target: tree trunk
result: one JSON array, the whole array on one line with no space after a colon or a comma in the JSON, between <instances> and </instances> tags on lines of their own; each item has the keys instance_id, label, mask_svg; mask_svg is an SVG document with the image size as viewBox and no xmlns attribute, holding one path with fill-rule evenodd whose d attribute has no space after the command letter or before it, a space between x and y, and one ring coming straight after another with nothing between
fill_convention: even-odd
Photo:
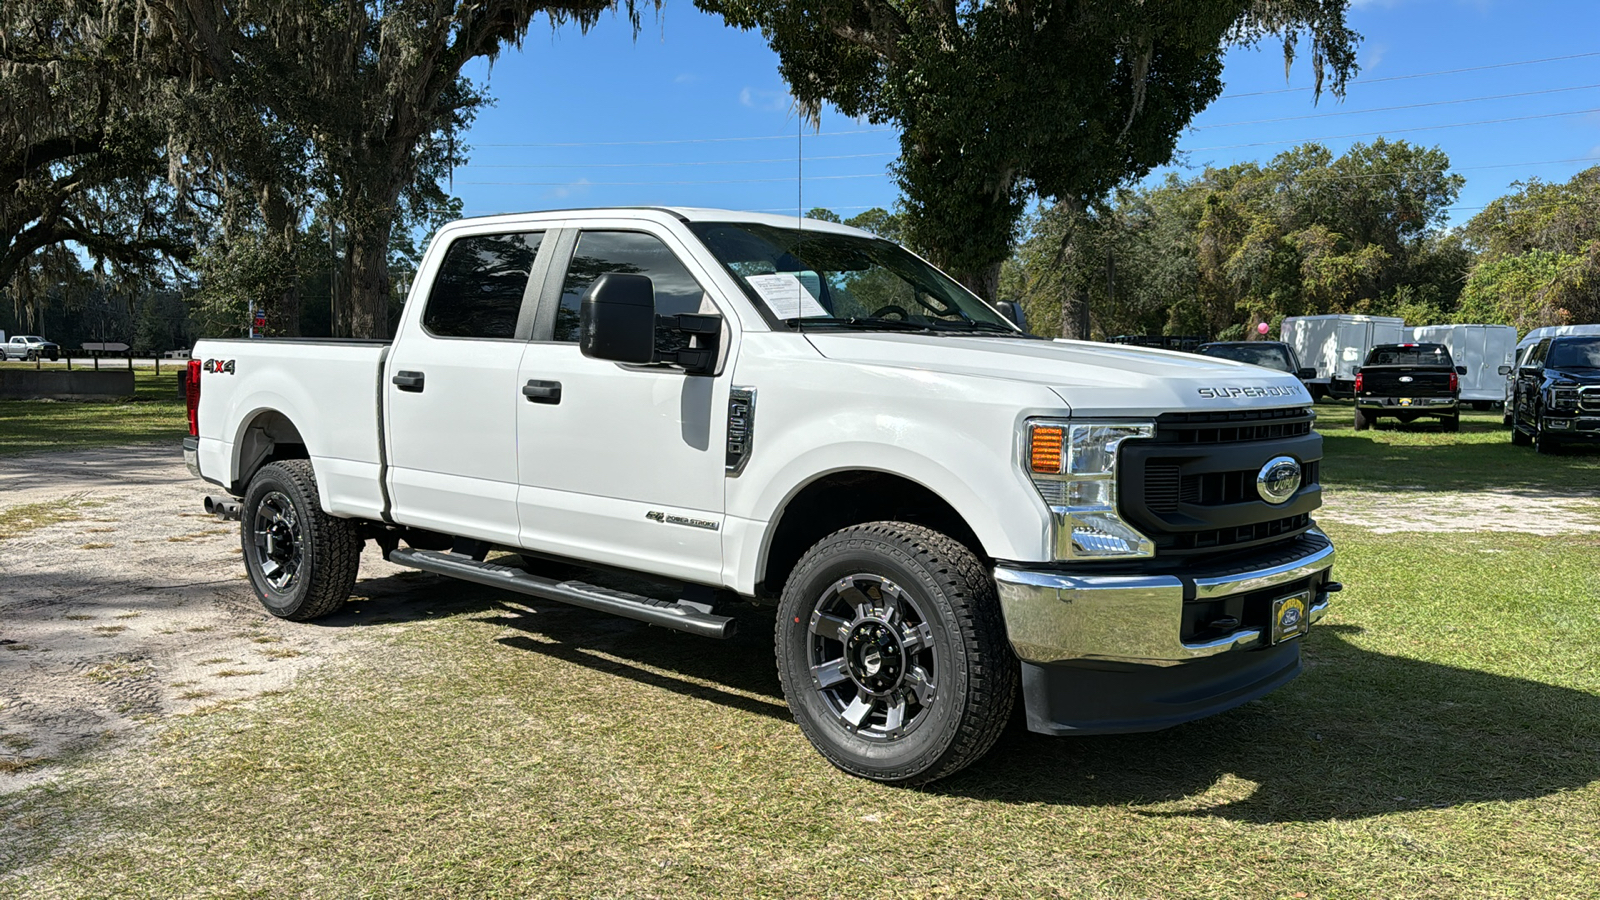
<instances>
[{"instance_id":1,"label":"tree trunk","mask_svg":"<svg viewBox=\"0 0 1600 900\"><path fill-rule=\"evenodd\" d=\"M388 248L393 219L385 215L380 223L374 222L366 227L350 230L347 235L345 261L345 287L348 293L349 337L387 339L390 335L388 312L391 284L388 266Z\"/></svg>"},{"instance_id":2,"label":"tree trunk","mask_svg":"<svg viewBox=\"0 0 1600 900\"><path fill-rule=\"evenodd\" d=\"M1002 263L997 262L977 271L951 272L962 285L983 299L992 303L998 300Z\"/></svg>"},{"instance_id":3,"label":"tree trunk","mask_svg":"<svg viewBox=\"0 0 1600 900\"><path fill-rule=\"evenodd\" d=\"M1069 339L1082 340L1090 340L1089 313L1089 301L1088 292L1080 287L1069 287L1063 294L1061 308L1061 337Z\"/></svg>"},{"instance_id":4,"label":"tree trunk","mask_svg":"<svg viewBox=\"0 0 1600 900\"><path fill-rule=\"evenodd\" d=\"M278 284L269 290L263 299L266 316L265 330L267 335L296 337L300 335L301 289L301 272L299 264L299 229L298 214L278 191L270 186L262 189L260 205L268 242L278 255Z\"/></svg>"}]
</instances>

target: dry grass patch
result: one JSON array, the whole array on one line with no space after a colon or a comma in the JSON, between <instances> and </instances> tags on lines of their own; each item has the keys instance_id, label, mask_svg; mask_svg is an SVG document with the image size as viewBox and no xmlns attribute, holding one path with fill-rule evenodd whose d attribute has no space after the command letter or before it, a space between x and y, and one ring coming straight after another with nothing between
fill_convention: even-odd
<instances>
[{"instance_id":1,"label":"dry grass patch","mask_svg":"<svg viewBox=\"0 0 1600 900\"><path fill-rule=\"evenodd\" d=\"M81 550L96 550L113 548L115 545L109 542L88 542L77 546Z\"/></svg>"},{"instance_id":2,"label":"dry grass patch","mask_svg":"<svg viewBox=\"0 0 1600 900\"><path fill-rule=\"evenodd\" d=\"M264 674L262 670L232 669L226 669L211 673L215 677L224 678L254 676Z\"/></svg>"},{"instance_id":3,"label":"dry grass patch","mask_svg":"<svg viewBox=\"0 0 1600 900\"><path fill-rule=\"evenodd\" d=\"M257 651L268 659L277 660L299 657L303 655L301 651L291 648L268 648Z\"/></svg>"},{"instance_id":4,"label":"dry grass patch","mask_svg":"<svg viewBox=\"0 0 1600 900\"><path fill-rule=\"evenodd\" d=\"M0 511L0 541L19 537L43 527L81 519L85 511L103 505L103 501L97 501L80 494L54 501L19 505Z\"/></svg>"},{"instance_id":5,"label":"dry grass patch","mask_svg":"<svg viewBox=\"0 0 1600 900\"><path fill-rule=\"evenodd\" d=\"M127 626L119 625L103 625L99 626L93 626L91 630L95 633L105 636L109 636L121 633L128 630Z\"/></svg>"}]
</instances>

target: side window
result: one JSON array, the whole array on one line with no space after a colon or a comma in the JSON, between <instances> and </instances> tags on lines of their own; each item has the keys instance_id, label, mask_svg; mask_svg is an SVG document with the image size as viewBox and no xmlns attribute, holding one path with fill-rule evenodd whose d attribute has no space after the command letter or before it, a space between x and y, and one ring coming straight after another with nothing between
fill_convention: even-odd
<instances>
[{"instance_id":1,"label":"side window","mask_svg":"<svg viewBox=\"0 0 1600 900\"><path fill-rule=\"evenodd\" d=\"M657 312L661 315L696 313L701 310L705 292L671 250L658 237L638 232L604 231L583 231L580 236L564 281L552 339L559 342L574 342L578 341L579 309L583 295L600 275L608 273L642 274L650 278L653 285Z\"/></svg>"},{"instance_id":2,"label":"side window","mask_svg":"<svg viewBox=\"0 0 1600 900\"><path fill-rule=\"evenodd\" d=\"M1531 352L1526 364L1530 366L1538 368L1542 367L1550 345L1550 339L1545 339L1536 344Z\"/></svg>"},{"instance_id":3,"label":"side window","mask_svg":"<svg viewBox=\"0 0 1600 900\"><path fill-rule=\"evenodd\" d=\"M458 239L450 245L429 295L422 321L426 331L441 337L512 339L528 281L543 235L534 233L471 236Z\"/></svg>"}]
</instances>

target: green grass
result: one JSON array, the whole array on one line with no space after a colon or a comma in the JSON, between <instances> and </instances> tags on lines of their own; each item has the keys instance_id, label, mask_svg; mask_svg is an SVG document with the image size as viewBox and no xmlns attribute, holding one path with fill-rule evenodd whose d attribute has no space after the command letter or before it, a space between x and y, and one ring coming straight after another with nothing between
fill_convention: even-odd
<instances>
[{"instance_id":1,"label":"green grass","mask_svg":"<svg viewBox=\"0 0 1600 900\"><path fill-rule=\"evenodd\" d=\"M188 432L184 403L176 396L178 365L163 365L159 375L151 368L135 368L135 396L125 401L34 401L0 400L0 456L126 444L135 442L179 439ZM44 368L65 368L64 364L44 364Z\"/></svg>"},{"instance_id":2,"label":"green grass","mask_svg":"<svg viewBox=\"0 0 1600 900\"><path fill-rule=\"evenodd\" d=\"M0 803L0 892L26 897L570 897L1595 897L1600 868L1600 537L1496 533L1383 535L1332 525L1344 590L1334 612L1306 638L1306 674L1285 689L1227 714L1155 734L1076 739L1034 737L1015 723L985 761L926 790L893 789L846 777L826 766L791 723L773 672L770 612L744 610L736 639L719 644L557 605L509 603L507 594L450 581L399 577L362 582L361 597L323 627L360 628L384 649L248 705L222 703L163 725L153 746L119 756L83 756L68 779ZM1494 415L1473 416L1460 436L1413 430L1350 431L1348 406L1321 405L1331 486L1423 485L1469 490L1513 484L1548 491L1596 487L1596 450L1545 458L1509 444Z\"/></svg>"}]
</instances>

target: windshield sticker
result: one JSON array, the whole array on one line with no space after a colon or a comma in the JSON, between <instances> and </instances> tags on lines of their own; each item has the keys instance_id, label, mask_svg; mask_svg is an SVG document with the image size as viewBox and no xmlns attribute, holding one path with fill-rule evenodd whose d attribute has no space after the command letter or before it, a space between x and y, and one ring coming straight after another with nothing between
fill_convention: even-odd
<instances>
[{"instance_id":1,"label":"windshield sticker","mask_svg":"<svg viewBox=\"0 0 1600 900\"><path fill-rule=\"evenodd\" d=\"M766 304L779 319L788 319L802 317L828 317L828 313L794 273L774 273L770 274L745 276L745 280L759 295Z\"/></svg>"}]
</instances>

